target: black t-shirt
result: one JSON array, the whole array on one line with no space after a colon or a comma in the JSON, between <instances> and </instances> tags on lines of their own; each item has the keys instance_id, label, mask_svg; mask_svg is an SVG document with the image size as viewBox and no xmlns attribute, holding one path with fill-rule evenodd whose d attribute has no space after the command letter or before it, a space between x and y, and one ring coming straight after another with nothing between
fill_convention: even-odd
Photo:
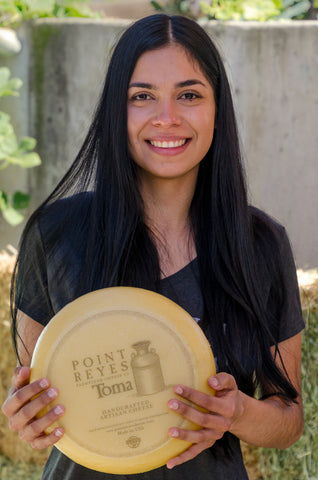
<instances>
[{"instance_id":1,"label":"black t-shirt","mask_svg":"<svg viewBox=\"0 0 318 480\"><path fill-rule=\"evenodd\" d=\"M71 227L64 231L63 242L73 248L67 248L68 254L66 260L60 249L49 256L47 252L46 237L48 226L53 220L57 221L56 215L59 211L54 211L54 215L44 217L39 224L33 228L32 235L33 249L29 259L32 271L32 282L17 287L23 289L19 308L36 321L44 325L65 305L76 298L74 281L80 276L84 256L83 239L75 238ZM239 439L228 433L228 449L225 451L215 446L204 451L194 459L170 470L164 466L146 473L129 475L115 475L102 473L87 469L75 463L54 447L43 473L42 480L181 480L191 480L199 478L203 480L244 480L248 478L242 459ZM284 304L276 323L270 326L274 338L279 342L289 338L300 332L304 327L301 311L295 267L288 239L282 226L277 225L281 239L280 245L283 270L281 274L284 282L285 292ZM161 281L159 292L182 306L200 325L204 309L203 300L200 288L198 263L196 259L175 274ZM58 269L63 257L64 272L69 272L69 277L64 275L65 282L60 283ZM209 332L205 331L208 338L212 344ZM269 287L266 294L269 296Z\"/></svg>"}]
</instances>

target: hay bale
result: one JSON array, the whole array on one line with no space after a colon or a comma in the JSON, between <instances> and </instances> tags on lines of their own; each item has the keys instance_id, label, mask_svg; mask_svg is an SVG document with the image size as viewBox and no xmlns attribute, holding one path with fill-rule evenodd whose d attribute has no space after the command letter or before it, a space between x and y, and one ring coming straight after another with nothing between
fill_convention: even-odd
<instances>
[{"instance_id":1,"label":"hay bale","mask_svg":"<svg viewBox=\"0 0 318 480\"><path fill-rule=\"evenodd\" d=\"M8 247L6 251L0 251L0 406L4 402L11 384L12 373L17 363L16 357L12 345L10 326L10 307L9 303L10 285L10 281L14 266L16 253L13 247ZM40 451L36 451L23 441L19 437L16 433L11 431L8 426L8 420L1 412L0 417L0 452L9 458L23 462L44 464L50 450Z\"/></svg>"}]
</instances>

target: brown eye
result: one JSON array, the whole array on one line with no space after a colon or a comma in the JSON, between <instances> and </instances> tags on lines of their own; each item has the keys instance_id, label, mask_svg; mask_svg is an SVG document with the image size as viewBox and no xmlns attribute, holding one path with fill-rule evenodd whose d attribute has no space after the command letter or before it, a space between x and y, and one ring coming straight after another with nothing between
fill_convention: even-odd
<instances>
[{"instance_id":1,"label":"brown eye","mask_svg":"<svg viewBox=\"0 0 318 480\"><path fill-rule=\"evenodd\" d=\"M151 99L150 95L146 93L141 93L134 95L132 98L132 100L140 101L144 101L149 100Z\"/></svg>"},{"instance_id":2,"label":"brown eye","mask_svg":"<svg viewBox=\"0 0 318 480\"><path fill-rule=\"evenodd\" d=\"M203 98L201 96L195 93L191 92L185 92L187 93L183 93L180 98L182 99L189 100L194 100L199 98Z\"/></svg>"}]
</instances>

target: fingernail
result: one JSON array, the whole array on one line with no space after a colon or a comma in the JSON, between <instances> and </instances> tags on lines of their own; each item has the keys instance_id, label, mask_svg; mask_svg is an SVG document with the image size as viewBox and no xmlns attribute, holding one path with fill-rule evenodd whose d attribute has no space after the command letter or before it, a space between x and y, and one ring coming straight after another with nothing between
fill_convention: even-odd
<instances>
[{"instance_id":1,"label":"fingernail","mask_svg":"<svg viewBox=\"0 0 318 480\"><path fill-rule=\"evenodd\" d=\"M64 411L62 407L58 405L58 407L57 405L54 409L54 413L57 415L61 415L65 412Z\"/></svg>"},{"instance_id":2,"label":"fingernail","mask_svg":"<svg viewBox=\"0 0 318 480\"><path fill-rule=\"evenodd\" d=\"M179 404L175 401L173 401L169 403L169 408L171 408L173 410L177 410L179 408Z\"/></svg>"},{"instance_id":3,"label":"fingernail","mask_svg":"<svg viewBox=\"0 0 318 480\"><path fill-rule=\"evenodd\" d=\"M209 383L211 387L217 387L219 385L218 380L214 377L213 377L209 379Z\"/></svg>"},{"instance_id":4,"label":"fingernail","mask_svg":"<svg viewBox=\"0 0 318 480\"><path fill-rule=\"evenodd\" d=\"M43 388L43 389L48 387L49 385L49 383L47 379L42 379L40 382L40 387Z\"/></svg>"},{"instance_id":5,"label":"fingernail","mask_svg":"<svg viewBox=\"0 0 318 480\"><path fill-rule=\"evenodd\" d=\"M175 438L179 437L179 433L178 430L173 430L169 432L169 435L174 438Z\"/></svg>"},{"instance_id":6,"label":"fingernail","mask_svg":"<svg viewBox=\"0 0 318 480\"><path fill-rule=\"evenodd\" d=\"M183 394L183 390L181 386L177 386L176 388L175 386L175 393L179 394L177 395L181 395Z\"/></svg>"},{"instance_id":7,"label":"fingernail","mask_svg":"<svg viewBox=\"0 0 318 480\"><path fill-rule=\"evenodd\" d=\"M56 435L54 436L61 437L62 437L64 433L62 429L56 429L54 433Z\"/></svg>"},{"instance_id":8,"label":"fingernail","mask_svg":"<svg viewBox=\"0 0 318 480\"><path fill-rule=\"evenodd\" d=\"M48 396L53 399L54 398L56 398L58 394L57 392L54 388L50 388L47 392Z\"/></svg>"}]
</instances>

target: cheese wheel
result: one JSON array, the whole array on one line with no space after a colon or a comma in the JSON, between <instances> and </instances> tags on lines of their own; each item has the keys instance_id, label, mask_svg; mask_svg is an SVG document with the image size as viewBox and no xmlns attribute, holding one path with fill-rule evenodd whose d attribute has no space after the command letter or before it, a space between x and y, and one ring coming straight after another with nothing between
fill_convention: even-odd
<instances>
[{"instance_id":1,"label":"cheese wheel","mask_svg":"<svg viewBox=\"0 0 318 480\"><path fill-rule=\"evenodd\" d=\"M63 453L79 464L98 471L116 474L128 474L144 472L159 467L189 447L189 443L168 437L168 429L174 426L187 429L199 428L167 408L167 402L174 397L173 385L182 384L213 395L207 383L208 377L215 374L215 361L209 344L201 329L190 315L182 308L162 295L142 289L129 287L115 287L98 290L85 295L68 304L53 317L38 339L31 362L31 381L44 377L49 378L52 386L59 388L59 398L50 405L50 409L58 403L65 405L66 412L46 433L61 425L66 433L56 445Z\"/></svg>"}]
</instances>

